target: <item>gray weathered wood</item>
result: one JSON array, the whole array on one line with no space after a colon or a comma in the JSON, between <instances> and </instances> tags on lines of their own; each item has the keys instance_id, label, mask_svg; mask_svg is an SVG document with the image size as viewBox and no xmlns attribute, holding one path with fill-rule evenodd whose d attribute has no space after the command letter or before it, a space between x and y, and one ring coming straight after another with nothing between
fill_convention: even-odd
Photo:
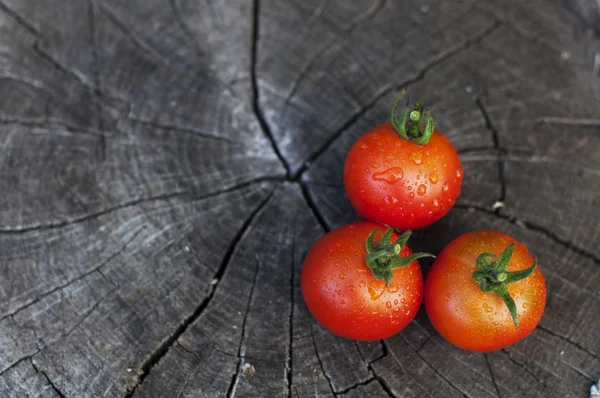
<instances>
[{"instance_id":1,"label":"gray weathered wood","mask_svg":"<svg viewBox=\"0 0 600 398\"><path fill-rule=\"evenodd\" d=\"M272 396L409 397L581 397L600 377L600 259L600 77L592 73L600 50L598 6L591 0L418 1L132 0L0 0L0 311L0 397L268 397ZM346 151L363 132L388 119L390 104L404 88L432 107L437 126L458 147L465 173L463 190L455 208L440 222L413 235L411 247L435 253L458 234L483 227L503 230L529 246L548 282L548 304L540 325L526 340L487 355L458 350L442 339L431 326L423 309L403 332L382 342L355 342L332 335L316 323L305 306L300 288L301 263L312 243L326 231L357 218L343 192L342 167ZM423 260L425 273L432 262Z\"/></svg>"}]
</instances>

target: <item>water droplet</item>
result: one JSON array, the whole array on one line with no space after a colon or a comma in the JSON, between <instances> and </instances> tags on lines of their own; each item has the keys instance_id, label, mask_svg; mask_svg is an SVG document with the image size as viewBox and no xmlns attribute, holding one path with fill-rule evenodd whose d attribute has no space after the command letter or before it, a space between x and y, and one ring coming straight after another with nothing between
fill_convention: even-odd
<instances>
[{"instance_id":1,"label":"water droplet","mask_svg":"<svg viewBox=\"0 0 600 398\"><path fill-rule=\"evenodd\" d=\"M412 198L410 199L414 198L414 193L412 192L409 193L409 198Z\"/></svg>"},{"instance_id":2,"label":"water droplet","mask_svg":"<svg viewBox=\"0 0 600 398\"><path fill-rule=\"evenodd\" d=\"M384 293L385 289L385 281L376 280L368 283L368 291L370 295L372 300L376 300L377 299Z\"/></svg>"},{"instance_id":3,"label":"water droplet","mask_svg":"<svg viewBox=\"0 0 600 398\"><path fill-rule=\"evenodd\" d=\"M395 299L394 301L394 305L398 305L398 299Z\"/></svg>"},{"instance_id":4,"label":"water droplet","mask_svg":"<svg viewBox=\"0 0 600 398\"><path fill-rule=\"evenodd\" d=\"M417 191L418 195L422 196L426 194L427 190L427 187L423 184L422 184L418 186Z\"/></svg>"},{"instance_id":5,"label":"water droplet","mask_svg":"<svg viewBox=\"0 0 600 398\"><path fill-rule=\"evenodd\" d=\"M339 278L343 280L344 279L346 278L346 275L343 273L342 272L339 276Z\"/></svg>"},{"instance_id":6,"label":"water droplet","mask_svg":"<svg viewBox=\"0 0 600 398\"><path fill-rule=\"evenodd\" d=\"M522 306L523 309L526 309L528 307L528 303L523 303Z\"/></svg>"},{"instance_id":7,"label":"water droplet","mask_svg":"<svg viewBox=\"0 0 600 398\"><path fill-rule=\"evenodd\" d=\"M448 192L449 188L448 184L446 183L445 182L442 188L443 192Z\"/></svg>"},{"instance_id":8,"label":"water droplet","mask_svg":"<svg viewBox=\"0 0 600 398\"><path fill-rule=\"evenodd\" d=\"M325 281L326 281L326 277L322 277L322 280Z\"/></svg>"},{"instance_id":9,"label":"water droplet","mask_svg":"<svg viewBox=\"0 0 600 398\"><path fill-rule=\"evenodd\" d=\"M461 178L462 176L462 174L460 170L456 170L456 176L457 178Z\"/></svg>"},{"instance_id":10,"label":"water droplet","mask_svg":"<svg viewBox=\"0 0 600 398\"><path fill-rule=\"evenodd\" d=\"M397 283L391 282L387 287L387 291L390 293L396 293L399 289L399 287Z\"/></svg>"},{"instance_id":11,"label":"water droplet","mask_svg":"<svg viewBox=\"0 0 600 398\"><path fill-rule=\"evenodd\" d=\"M419 165L422 163L422 154L419 152L414 152L410 155L410 159L414 164Z\"/></svg>"},{"instance_id":12,"label":"water droplet","mask_svg":"<svg viewBox=\"0 0 600 398\"><path fill-rule=\"evenodd\" d=\"M386 302L386 307L388 308L392 308L392 303L389 301Z\"/></svg>"},{"instance_id":13,"label":"water droplet","mask_svg":"<svg viewBox=\"0 0 600 398\"><path fill-rule=\"evenodd\" d=\"M388 204L390 205L398 203L398 199L395 197L386 195L384 198L384 201Z\"/></svg>"},{"instance_id":14,"label":"water droplet","mask_svg":"<svg viewBox=\"0 0 600 398\"><path fill-rule=\"evenodd\" d=\"M437 184L437 183L439 180L439 178L437 174L435 173L431 173L429 176L429 181L433 184Z\"/></svg>"},{"instance_id":15,"label":"water droplet","mask_svg":"<svg viewBox=\"0 0 600 398\"><path fill-rule=\"evenodd\" d=\"M376 168L380 167L380 164L377 162L373 162L371 166L374 168Z\"/></svg>"},{"instance_id":16,"label":"water droplet","mask_svg":"<svg viewBox=\"0 0 600 398\"><path fill-rule=\"evenodd\" d=\"M438 171L438 167L436 166L434 166L433 169L434 172L437 172Z\"/></svg>"},{"instance_id":17,"label":"water droplet","mask_svg":"<svg viewBox=\"0 0 600 398\"><path fill-rule=\"evenodd\" d=\"M410 191L413 189L412 186L408 186L407 189Z\"/></svg>"},{"instance_id":18,"label":"water droplet","mask_svg":"<svg viewBox=\"0 0 600 398\"><path fill-rule=\"evenodd\" d=\"M439 203L437 199L434 199L433 201L433 205L436 209L437 208L439 207Z\"/></svg>"},{"instance_id":19,"label":"water droplet","mask_svg":"<svg viewBox=\"0 0 600 398\"><path fill-rule=\"evenodd\" d=\"M377 172L372 175L372 179L375 181L383 181L389 184L394 184L402 179L404 175L402 169L398 167L393 167L381 172Z\"/></svg>"},{"instance_id":20,"label":"water droplet","mask_svg":"<svg viewBox=\"0 0 600 398\"><path fill-rule=\"evenodd\" d=\"M359 283L360 288L361 287L364 287L366 284L365 280L361 280Z\"/></svg>"},{"instance_id":21,"label":"water droplet","mask_svg":"<svg viewBox=\"0 0 600 398\"><path fill-rule=\"evenodd\" d=\"M421 176L422 175L417 175L416 178L418 180L420 180Z\"/></svg>"},{"instance_id":22,"label":"water droplet","mask_svg":"<svg viewBox=\"0 0 600 398\"><path fill-rule=\"evenodd\" d=\"M485 303L484 302L483 307L486 313L492 313L493 311L493 309L489 304Z\"/></svg>"}]
</instances>

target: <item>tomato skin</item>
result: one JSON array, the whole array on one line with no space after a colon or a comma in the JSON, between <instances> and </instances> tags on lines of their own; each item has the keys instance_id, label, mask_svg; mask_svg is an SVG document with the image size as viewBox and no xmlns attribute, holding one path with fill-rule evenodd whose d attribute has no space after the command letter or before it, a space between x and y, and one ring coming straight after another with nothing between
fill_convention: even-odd
<instances>
[{"instance_id":1,"label":"tomato skin","mask_svg":"<svg viewBox=\"0 0 600 398\"><path fill-rule=\"evenodd\" d=\"M416 260L402 268L395 269L390 284L386 287L385 281L374 278L371 270L365 263L366 253L365 242L369 234L376 228L385 233L386 227L372 222L355 222L338 228L330 232L317 241L306 256L301 273L301 289L308 309L320 324L333 333L351 339L369 341L384 339L397 333L410 323L420 308L423 295L423 279L421 270ZM406 244L400 252L401 256L411 256L412 252ZM390 242L395 242L398 236L394 233ZM378 236L375 241L380 241Z\"/></svg>"},{"instance_id":2,"label":"tomato skin","mask_svg":"<svg viewBox=\"0 0 600 398\"><path fill-rule=\"evenodd\" d=\"M428 226L441 218L451 209L460 193L463 176L462 166L456 150L447 138L435 130L428 144L421 146L401 138L389 122L376 127L358 139L347 155L344 167L344 183L348 197L358 214L365 219L393 226L403 230L415 230Z\"/></svg>"},{"instance_id":3,"label":"tomato skin","mask_svg":"<svg viewBox=\"0 0 600 398\"><path fill-rule=\"evenodd\" d=\"M497 256L511 243L515 244L514 252L509 264L508 271L519 271L529 267L535 262L527 248L512 237L497 231L475 231L463 235L449 243L437 257L428 274L425 286L425 304L428 316L435 329L449 342L463 349L479 352L486 352L501 349L519 341L531 333L540 321L545 307L546 297L545 280L538 266L532 275L520 281L508 285L508 289L517 307L519 327L516 328L506 305L498 295L483 292L471 276L476 269L476 259L482 253L486 252Z\"/></svg>"}]
</instances>

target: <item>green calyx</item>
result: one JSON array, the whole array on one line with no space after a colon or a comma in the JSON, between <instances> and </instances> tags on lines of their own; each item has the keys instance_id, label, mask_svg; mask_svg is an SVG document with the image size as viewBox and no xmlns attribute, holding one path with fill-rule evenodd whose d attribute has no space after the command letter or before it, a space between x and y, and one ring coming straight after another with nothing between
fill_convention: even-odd
<instances>
[{"instance_id":1,"label":"green calyx","mask_svg":"<svg viewBox=\"0 0 600 398\"><path fill-rule=\"evenodd\" d=\"M396 117L398 105L405 93L404 90L395 102L392 110L391 121L397 133L404 139L419 145L425 145L429 142L434 130L434 123L431 117L428 109L423 110L423 104L421 101L417 101L414 106L412 111L409 111L410 102L410 98L408 99L400 120ZM426 116L427 120L426 124L421 123L424 116Z\"/></svg>"},{"instance_id":2,"label":"green calyx","mask_svg":"<svg viewBox=\"0 0 600 398\"><path fill-rule=\"evenodd\" d=\"M389 227L383 235L378 229L375 229L371 232L366 240L366 247L367 253L366 260L366 264L371 270L375 278L384 280L388 285L391 281L394 269L405 267L415 260L425 257L436 257L427 253L417 253L404 257L400 256L400 253L413 231L408 230L401 235L394 244L390 242L394 229ZM382 236L378 244L375 244L374 239L376 233L381 234Z\"/></svg>"},{"instance_id":3,"label":"green calyx","mask_svg":"<svg viewBox=\"0 0 600 398\"><path fill-rule=\"evenodd\" d=\"M505 249L494 261L489 260L495 255L488 253L483 253L479 255L476 261L477 270L473 274L473 278L480 286L482 292L497 294L505 303L508 308L515 325L518 329L517 309L514 301L510 295L507 286L524 279L532 275L537 265L535 262L531 267L520 271L508 272L507 269L514 250L514 244L510 244Z\"/></svg>"}]
</instances>

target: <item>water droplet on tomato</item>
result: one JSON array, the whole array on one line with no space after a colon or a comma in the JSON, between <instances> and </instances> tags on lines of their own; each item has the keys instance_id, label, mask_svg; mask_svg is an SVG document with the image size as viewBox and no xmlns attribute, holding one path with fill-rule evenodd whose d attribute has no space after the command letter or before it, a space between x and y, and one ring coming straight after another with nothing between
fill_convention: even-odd
<instances>
[{"instance_id":1,"label":"water droplet on tomato","mask_svg":"<svg viewBox=\"0 0 600 398\"><path fill-rule=\"evenodd\" d=\"M386 302L386 307L388 308L392 308L392 303L389 301Z\"/></svg>"},{"instance_id":2,"label":"water droplet on tomato","mask_svg":"<svg viewBox=\"0 0 600 398\"><path fill-rule=\"evenodd\" d=\"M528 303L523 303L522 306L523 309L526 309L528 307Z\"/></svg>"},{"instance_id":3,"label":"water droplet on tomato","mask_svg":"<svg viewBox=\"0 0 600 398\"><path fill-rule=\"evenodd\" d=\"M346 278L346 275L343 273L342 272L339 276L339 278L343 280L344 279Z\"/></svg>"},{"instance_id":4,"label":"water droplet on tomato","mask_svg":"<svg viewBox=\"0 0 600 398\"><path fill-rule=\"evenodd\" d=\"M409 198L412 198L410 199L414 198L414 193L412 192L409 193Z\"/></svg>"},{"instance_id":5,"label":"water droplet on tomato","mask_svg":"<svg viewBox=\"0 0 600 398\"><path fill-rule=\"evenodd\" d=\"M368 283L368 291L370 295L372 300L376 300L384 293L385 289L385 281L375 280Z\"/></svg>"},{"instance_id":6,"label":"water droplet on tomato","mask_svg":"<svg viewBox=\"0 0 600 398\"><path fill-rule=\"evenodd\" d=\"M365 280L361 280L359 283L359 286L364 287L366 284Z\"/></svg>"},{"instance_id":7,"label":"water droplet on tomato","mask_svg":"<svg viewBox=\"0 0 600 398\"><path fill-rule=\"evenodd\" d=\"M419 165L422 163L422 154L419 152L414 152L410 155L410 159L414 164Z\"/></svg>"},{"instance_id":8,"label":"water droplet on tomato","mask_svg":"<svg viewBox=\"0 0 600 398\"><path fill-rule=\"evenodd\" d=\"M372 175L372 179L375 181L383 181L389 184L394 184L401 180L404 175L403 170L399 167L393 167L381 172L377 172Z\"/></svg>"},{"instance_id":9,"label":"water droplet on tomato","mask_svg":"<svg viewBox=\"0 0 600 398\"><path fill-rule=\"evenodd\" d=\"M398 299L395 299L394 301L394 305L398 305Z\"/></svg>"},{"instance_id":10,"label":"water droplet on tomato","mask_svg":"<svg viewBox=\"0 0 600 398\"><path fill-rule=\"evenodd\" d=\"M429 176L429 181L433 184L437 184L437 183L439 180L439 178L437 174L435 173L431 173Z\"/></svg>"},{"instance_id":11,"label":"water droplet on tomato","mask_svg":"<svg viewBox=\"0 0 600 398\"><path fill-rule=\"evenodd\" d=\"M443 193L444 192L448 192L449 188L448 184L446 183L445 182L442 188Z\"/></svg>"},{"instance_id":12,"label":"water droplet on tomato","mask_svg":"<svg viewBox=\"0 0 600 398\"><path fill-rule=\"evenodd\" d=\"M456 176L457 178L461 178L462 176L462 174L460 170L456 170Z\"/></svg>"},{"instance_id":13,"label":"water droplet on tomato","mask_svg":"<svg viewBox=\"0 0 600 398\"><path fill-rule=\"evenodd\" d=\"M397 283L393 282L387 286L387 291L390 293L394 293L398 291L399 289L399 287Z\"/></svg>"},{"instance_id":14,"label":"water droplet on tomato","mask_svg":"<svg viewBox=\"0 0 600 398\"><path fill-rule=\"evenodd\" d=\"M373 162L371 166L374 168L376 168L380 167L380 164L377 162Z\"/></svg>"},{"instance_id":15,"label":"water droplet on tomato","mask_svg":"<svg viewBox=\"0 0 600 398\"><path fill-rule=\"evenodd\" d=\"M418 186L417 191L418 195L422 196L426 194L427 190L427 187L423 184L422 184Z\"/></svg>"},{"instance_id":16,"label":"water droplet on tomato","mask_svg":"<svg viewBox=\"0 0 600 398\"><path fill-rule=\"evenodd\" d=\"M433 205L436 209L437 208L439 207L439 203L437 199L434 199L433 201Z\"/></svg>"},{"instance_id":17,"label":"water droplet on tomato","mask_svg":"<svg viewBox=\"0 0 600 398\"><path fill-rule=\"evenodd\" d=\"M389 206L390 205L398 203L398 199L397 198L392 196L386 195L384 198L385 204L386 202Z\"/></svg>"},{"instance_id":18,"label":"water droplet on tomato","mask_svg":"<svg viewBox=\"0 0 600 398\"><path fill-rule=\"evenodd\" d=\"M484 302L483 306L486 313L492 313L493 311L493 309L489 304L485 303Z\"/></svg>"}]
</instances>

